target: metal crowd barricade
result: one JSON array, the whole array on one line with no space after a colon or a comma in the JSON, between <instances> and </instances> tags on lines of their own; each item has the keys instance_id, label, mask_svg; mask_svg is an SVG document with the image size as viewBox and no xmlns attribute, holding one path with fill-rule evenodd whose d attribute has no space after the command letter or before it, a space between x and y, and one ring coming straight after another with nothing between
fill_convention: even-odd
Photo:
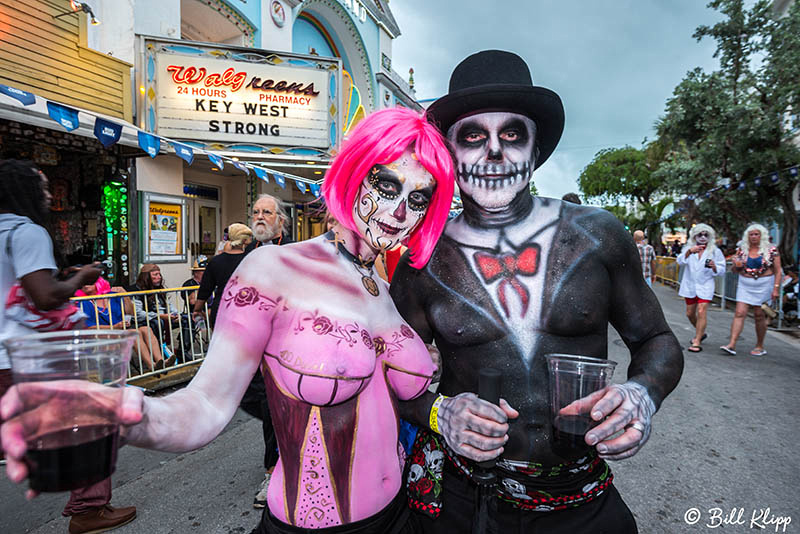
<instances>
[{"instance_id":1,"label":"metal crowd barricade","mask_svg":"<svg viewBox=\"0 0 800 534\"><path fill-rule=\"evenodd\" d=\"M672 285L677 288L680 281L680 270L675 257L656 256L656 270L655 275L657 280L669 285Z\"/></svg>"},{"instance_id":2,"label":"metal crowd barricade","mask_svg":"<svg viewBox=\"0 0 800 534\"><path fill-rule=\"evenodd\" d=\"M70 300L80 307L82 301L93 301L94 325L90 327L98 330L111 328L124 330L135 329L140 332L133 349L129 370L128 379L148 377L158 377L166 372L194 365L203 360L207 352L211 335L208 303L206 303L200 320L193 316L189 303L189 295L197 290L200 286L188 286L179 288L113 293L79 297L74 297ZM110 321L111 315L112 300L121 299L122 317L121 324L113 325L100 325L100 311L94 301L98 301L108 299L107 307ZM152 311L148 295L156 295L153 301L154 307ZM153 361L159 353L161 363ZM150 311L156 313L152 318ZM169 324L169 332L165 331Z\"/></svg>"}]
</instances>

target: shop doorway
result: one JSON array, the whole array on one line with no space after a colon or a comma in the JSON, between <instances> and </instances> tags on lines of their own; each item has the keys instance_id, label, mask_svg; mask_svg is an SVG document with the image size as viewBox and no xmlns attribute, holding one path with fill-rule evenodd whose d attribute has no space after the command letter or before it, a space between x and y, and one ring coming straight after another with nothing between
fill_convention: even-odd
<instances>
[{"instance_id":1,"label":"shop doorway","mask_svg":"<svg viewBox=\"0 0 800 534\"><path fill-rule=\"evenodd\" d=\"M192 263L200 256L205 256L209 259L215 255L217 245L222 238L220 215L219 189L213 186L184 184L184 193L190 199L188 203L189 225L189 240Z\"/></svg>"}]
</instances>

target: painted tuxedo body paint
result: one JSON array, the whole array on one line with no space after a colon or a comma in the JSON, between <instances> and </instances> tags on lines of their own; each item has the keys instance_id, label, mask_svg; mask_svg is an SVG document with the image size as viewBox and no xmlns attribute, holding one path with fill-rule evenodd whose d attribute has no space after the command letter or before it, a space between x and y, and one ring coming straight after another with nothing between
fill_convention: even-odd
<instances>
[{"instance_id":1,"label":"painted tuxedo body paint","mask_svg":"<svg viewBox=\"0 0 800 534\"><path fill-rule=\"evenodd\" d=\"M536 126L530 118L516 113L490 111L461 118L449 128L448 138L456 156L457 181L464 201L463 213L449 222L429 264L419 271L402 261L393 278L391 292L402 315L427 343L434 341L441 352L443 367L439 392L456 397L442 401L439 424L448 443L457 453L481 461L501 454L504 460L554 467L565 461L552 451L546 353L565 353L607 358L608 324L613 325L633 353L627 383L611 390L596 406L610 417L597 431L601 456L614 460L635 454L649 437L651 416L666 395L675 387L682 371L682 351L664 319L659 304L637 270L638 254L630 236L614 216L599 209L529 195L530 170L536 168ZM478 369L489 366L504 374L501 395L520 415L508 415L508 442L502 442L504 418L472 417L481 402L476 398ZM405 405L403 416L423 423L433 398L426 396ZM643 432L630 426L635 420L644 425ZM622 437L611 440L610 435L627 428Z\"/></svg>"}]
</instances>

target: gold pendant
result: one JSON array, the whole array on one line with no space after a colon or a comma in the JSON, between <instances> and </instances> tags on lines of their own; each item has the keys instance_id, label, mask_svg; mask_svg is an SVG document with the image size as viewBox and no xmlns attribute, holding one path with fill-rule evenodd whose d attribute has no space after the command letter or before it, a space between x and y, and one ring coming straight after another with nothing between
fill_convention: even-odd
<instances>
[{"instance_id":1,"label":"gold pendant","mask_svg":"<svg viewBox=\"0 0 800 534\"><path fill-rule=\"evenodd\" d=\"M362 283L366 290L373 296L379 296L379 289L378 285L375 280L368 276L362 275Z\"/></svg>"}]
</instances>

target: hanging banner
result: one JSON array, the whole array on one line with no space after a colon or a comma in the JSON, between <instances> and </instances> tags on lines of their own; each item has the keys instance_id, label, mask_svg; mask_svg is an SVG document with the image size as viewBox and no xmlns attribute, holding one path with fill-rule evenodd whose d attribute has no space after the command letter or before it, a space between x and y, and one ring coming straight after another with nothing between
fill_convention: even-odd
<instances>
[{"instance_id":1,"label":"hanging banner","mask_svg":"<svg viewBox=\"0 0 800 534\"><path fill-rule=\"evenodd\" d=\"M315 197L319 198L320 194L320 184L309 184L309 187L311 191Z\"/></svg>"},{"instance_id":2,"label":"hanging banner","mask_svg":"<svg viewBox=\"0 0 800 534\"><path fill-rule=\"evenodd\" d=\"M138 144L140 148L152 158L156 157L160 151L161 139L158 137L147 133L143 131L138 131Z\"/></svg>"},{"instance_id":3,"label":"hanging banner","mask_svg":"<svg viewBox=\"0 0 800 534\"><path fill-rule=\"evenodd\" d=\"M270 62L240 61L196 54L186 55L165 48L155 54L155 131L165 137L225 143L244 143L328 149L336 142L331 139L331 126L338 117L338 106L332 98L336 94L338 79L335 72L339 65L327 59L304 60L282 60L273 54Z\"/></svg>"},{"instance_id":4,"label":"hanging banner","mask_svg":"<svg viewBox=\"0 0 800 534\"><path fill-rule=\"evenodd\" d=\"M238 161L233 161L233 166L243 172L247 175L249 176L250 172L249 169L246 164L243 163Z\"/></svg>"},{"instance_id":5,"label":"hanging banner","mask_svg":"<svg viewBox=\"0 0 800 534\"><path fill-rule=\"evenodd\" d=\"M263 180L268 183L269 183L268 174L265 170L258 167L254 167L253 170L257 177Z\"/></svg>"},{"instance_id":6,"label":"hanging banner","mask_svg":"<svg viewBox=\"0 0 800 534\"><path fill-rule=\"evenodd\" d=\"M281 175L277 173L272 173L272 175L277 184L282 188L285 188L285 178Z\"/></svg>"},{"instance_id":7,"label":"hanging banner","mask_svg":"<svg viewBox=\"0 0 800 534\"><path fill-rule=\"evenodd\" d=\"M105 148L109 148L119 141L122 131L122 125L111 122L101 118L95 118L94 136L102 143Z\"/></svg>"},{"instance_id":8,"label":"hanging banner","mask_svg":"<svg viewBox=\"0 0 800 534\"><path fill-rule=\"evenodd\" d=\"M297 187L303 194L307 193L307 187L305 183L295 179L295 183Z\"/></svg>"},{"instance_id":9,"label":"hanging banner","mask_svg":"<svg viewBox=\"0 0 800 534\"><path fill-rule=\"evenodd\" d=\"M224 162L223 158L214 154L210 153L208 153L209 160L210 160L212 164L216 166L221 171L224 167Z\"/></svg>"},{"instance_id":10,"label":"hanging banner","mask_svg":"<svg viewBox=\"0 0 800 534\"><path fill-rule=\"evenodd\" d=\"M48 114L50 118L57 122L68 131L76 130L79 126L78 111L56 103L48 101L47 104Z\"/></svg>"},{"instance_id":11,"label":"hanging banner","mask_svg":"<svg viewBox=\"0 0 800 534\"><path fill-rule=\"evenodd\" d=\"M1 84L0 85L0 94L4 94L8 96L17 100L25 106L31 105L36 102L36 98L34 94L18 89Z\"/></svg>"},{"instance_id":12,"label":"hanging banner","mask_svg":"<svg viewBox=\"0 0 800 534\"><path fill-rule=\"evenodd\" d=\"M179 143L175 142L171 142L171 146L172 145L177 155L186 161L190 166L193 161L193 149L186 145Z\"/></svg>"}]
</instances>

